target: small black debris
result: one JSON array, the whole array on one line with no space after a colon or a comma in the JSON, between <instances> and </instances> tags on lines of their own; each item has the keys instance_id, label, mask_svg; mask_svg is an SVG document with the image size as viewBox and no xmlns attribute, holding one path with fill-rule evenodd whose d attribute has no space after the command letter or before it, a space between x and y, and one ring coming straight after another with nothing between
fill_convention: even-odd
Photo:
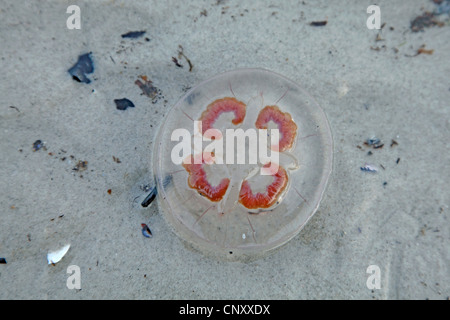
<instances>
[{"instance_id":1,"label":"small black debris","mask_svg":"<svg viewBox=\"0 0 450 320\"><path fill-rule=\"evenodd\" d=\"M150 190L149 194L146 197L142 202L141 205L144 208L149 206L154 200L155 199L158 192L157 191L157 187L155 186L151 188L150 187L148 184L145 188L147 191ZM172 175L167 175L164 179L162 183L164 188L167 188L172 181Z\"/></svg>"},{"instance_id":2,"label":"small black debris","mask_svg":"<svg viewBox=\"0 0 450 320\"><path fill-rule=\"evenodd\" d=\"M327 23L326 19L325 21L314 21L309 24L312 26L318 27L321 26L325 26Z\"/></svg>"},{"instance_id":3,"label":"small black debris","mask_svg":"<svg viewBox=\"0 0 450 320\"><path fill-rule=\"evenodd\" d=\"M18 109L16 106L8 106L13 109L14 109L18 112L20 113L19 107Z\"/></svg>"},{"instance_id":4,"label":"small black debris","mask_svg":"<svg viewBox=\"0 0 450 320\"><path fill-rule=\"evenodd\" d=\"M0 258L0 264L7 264L7 262L5 258Z\"/></svg>"},{"instance_id":5,"label":"small black debris","mask_svg":"<svg viewBox=\"0 0 450 320\"><path fill-rule=\"evenodd\" d=\"M119 163L121 163L121 160L118 158L114 156L112 156L114 162Z\"/></svg>"},{"instance_id":6,"label":"small black debris","mask_svg":"<svg viewBox=\"0 0 450 320\"><path fill-rule=\"evenodd\" d=\"M378 149L383 147L384 145L385 144L381 143L381 140L375 137L374 137L367 139L364 143L364 145L368 146L372 146L374 149Z\"/></svg>"},{"instance_id":7,"label":"small black debris","mask_svg":"<svg viewBox=\"0 0 450 320\"><path fill-rule=\"evenodd\" d=\"M135 106L131 101L125 98L121 99L115 99L114 101L118 110L125 110L130 107L132 107L134 108Z\"/></svg>"},{"instance_id":8,"label":"small black debris","mask_svg":"<svg viewBox=\"0 0 450 320\"><path fill-rule=\"evenodd\" d=\"M379 139L375 137L372 138L368 139L367 139L365 143L365 144L370 146L372 145L376 145L380 143L380 139Z\"/></svg>"},{"instance_id":9,"label":"small black debris","mask_svg":"<svg viewBox=\"0 0 450 320\"><path fill-rule=\"evenodd\" d=\"M91 53L85 53L87 54L80 55L77 62L73 67L68 70L69 73L75 81L82 82L87 84L91 82L91 80L87 78L86 74L88 74L93 73L94 69L93 62L91 58Z\"/></svg>"},{"instance_id":10,"label":"small black debris","mask_svg":"<svg viewBox=\"0 0 450 320\"><path fill-rule=\"evenodd\" d=\"M172 60L177 67L182 68L184 68L182 67L184 66L179 63L177 58L173 57L172 56Z\"/></svg>"},{"instance_id":11,"label":"small black debris","mask_svg":"<svg viewBox=\"0 0 450 320\"><path fill-rule=\"evenodd\" d=\"M87 169L88 163L87 161L80 161L82 160L78 161L76 165L72 170L75 171L80 171L78 172L85 171Z\"/></svg>"},{"instance_id":12,"label":"small black debris","mask_svg":"<svg viewBox=\"0 0 450 320\"><path fill-rule=\"evenodd\" d=\"M33 144L33 151L37 151L41 149L44 145L44 143L40 140L36 140Z\"/></svg>"},{"instance_id":13,"label":"small black debris","mask_svg":"<svg viewBox=\"0 0 450 320\"><path fill-rule=\"evenodd\" d=\"M384 144L377 144L372 147L375 149L383 148Z\"/></svg>"},{"instance_id":14,"label":"small black debris","mask_svg":"<svg viewBox=\"0 0 450 320\"><path fill-rule=\"evenodd\" d=\"M127 33L121 35L122 38L138 38L142 36L147 32L145 31L131 31Z\"/></svg>"},{"instance_id":15,"label":"small black debris","mask_svg":"<svg viewBox=\"0 0 450 320\"><path fill-rule=\"evenodd\" d=\"M142 200L141 206L144 207L144 208L149 206L153 201L156 197L157 193L157 189L156 186L152 188L150 192L143 201Z\"/></svg>"}]
</instances>

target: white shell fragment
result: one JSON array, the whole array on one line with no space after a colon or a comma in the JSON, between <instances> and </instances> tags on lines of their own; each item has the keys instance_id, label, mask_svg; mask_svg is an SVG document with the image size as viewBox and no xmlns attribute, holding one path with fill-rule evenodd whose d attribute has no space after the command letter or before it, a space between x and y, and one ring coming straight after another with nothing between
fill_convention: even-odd
<instances>
[{"instance_id":1,"label":"white shell fragment","mask_svg":"<svg viewBox=\"0 0 450 320\"><path fill-rule=\"evenodd\" d=\"M49 252L47 255L48 264L55 264L59 262L65 255L68 251L70 247L70 244L67 244L67 245L60 249L52 252Z\"/></svg>"}]
</instances>

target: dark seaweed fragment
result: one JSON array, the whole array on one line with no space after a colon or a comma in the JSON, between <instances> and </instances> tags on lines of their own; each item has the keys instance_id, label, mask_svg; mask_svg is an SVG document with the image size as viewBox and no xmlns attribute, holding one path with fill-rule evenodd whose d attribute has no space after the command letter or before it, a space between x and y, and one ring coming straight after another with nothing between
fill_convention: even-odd
<instances>
[{"instance_id":1,"label":"dark seaweed fragment","mask_svg":"<svg viewBox=\"0 0 450 320\"><path fill-rule=\"evenodd\" d=\"M128 99L125 98L121 99L115 99L114 101L118 110L125 110L130 107L133 107L134 109L135 105Z\"/></svg>"},{"instance_id":2,"label":"dark seaweed fragment","mask_svg":"<svg viewBox=\"0 0 450 320\"><path fill-rule=\"evenodd\" d=\"M172 56L172 60L177 67L182 68L184 68L182 67L184 66L179 63L177 58L173 57Z\"/></svg>"},{"instance_id":3,"label":"dark seaweed fragment","mask_svg":"<svg viewBox=\"0 0 450 320\"><path fill-rule=\"evenodd\" d=\"M327 23L326 19L325 21L314 21L309 24L312 26L318 27L321 26L325 26Z\"/></svg>"},{"instance_id":4,"label":"dark seaweed fragment","mask_svg":"<svg viewBox=\"0 0 450 320\"><path fill-rule=\"evenodd\" d=\"M147 32L145 31L131 31L121 35L122 38L138 38L142 36Z\"/></svg>"}]
</instances>

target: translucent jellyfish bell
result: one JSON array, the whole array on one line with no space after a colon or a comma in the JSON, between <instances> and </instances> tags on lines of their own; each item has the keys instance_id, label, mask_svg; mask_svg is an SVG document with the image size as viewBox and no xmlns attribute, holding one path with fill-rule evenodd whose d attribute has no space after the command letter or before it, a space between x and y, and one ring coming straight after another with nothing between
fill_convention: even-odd
<instances>
[{"instance_id":1,"label":"translucent jellyfish bell","mask_svg":"<svg viewBox=\"0 0 450 320\"><path fill-rule=\"evenodd\" d=\"M316 211L323 195L332 169L332 138L329 124L323 111L312 97L295 83L275 73L261 69L240 69L221 74L206 80L190 90L169 112L160 127L156 142L153 160L161 212L176 234L193 247L208 255L234 260L258 257L285 243L297 234ZM277 154L270 148L264 151L254 138L262 139L261 132L267 135L270 142L274 129L280 129L277 143L281 148ZM259 157L256 162L250 160L262 150L266 154L277 155L276 160L267 161ZM238 128L249 135L243 140L229 138L228 132L237 132ZM207 137L202 124L215 131ZM232 154L241 150L247 151L244 158ZM261 169L267 169L268 174L263 175ZM213 142L216 148L209 148ZM235 143L229 148L232 139ZM169 176L171 183L167 184Z\"/></svg>"}]
</instances>

